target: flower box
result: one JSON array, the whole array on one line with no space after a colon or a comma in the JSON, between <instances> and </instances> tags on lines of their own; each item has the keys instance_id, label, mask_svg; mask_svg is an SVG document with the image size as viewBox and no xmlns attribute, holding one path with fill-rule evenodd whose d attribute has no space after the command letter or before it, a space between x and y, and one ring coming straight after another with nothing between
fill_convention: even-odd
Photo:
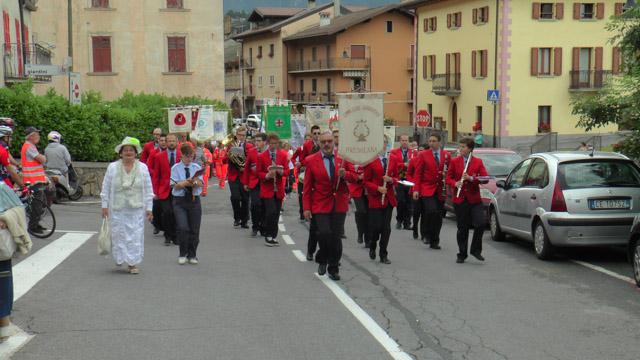
<instances>
[{"instance_id":1,"label":"flower box","mask_svg":"<svg viewBox=\"0 0 640 360\"><path fill-rule=\"evenodd\" d=\"M551 128L549 124L544 123L542 124L541 124L539 128L539 132L544 133L550 132L551 130Z\"/></svg>"},{"instance_id":2,"label":"flower box","mask_svg":"<svg viewBox=\"0 0 640 360\"><path fill-rule=\"evenodd\" d=\"M262 55L259 54L255 57L259 59L262 58Z\"/></svg>"}]
</instances>

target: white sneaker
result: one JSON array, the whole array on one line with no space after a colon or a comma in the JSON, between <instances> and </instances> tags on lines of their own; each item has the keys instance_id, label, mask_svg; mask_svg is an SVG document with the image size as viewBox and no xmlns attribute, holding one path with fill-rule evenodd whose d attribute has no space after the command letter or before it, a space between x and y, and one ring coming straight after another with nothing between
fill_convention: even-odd
<instances>
[{"instance_id":1,"label":"white sneaker","mask_svg":"<svg viewBox=\"0 0 640 360\"><path fill-rule=\"evenodd\" d=\"M190 260L189 258L189 263L194 265L197 264L198 264L198 262L197 258L191 258Z\"/></svg>"},{"instance_id":2,"label":"white sneaker","mask_svg":"<svg viewBox=\"0 0 640 360\"><path fill-rule=\"evenodd\" d=\"M179 257L178 263L181 265L185 264L187 262L187 258L185 257Z\"/></svg>"}]
</instances>

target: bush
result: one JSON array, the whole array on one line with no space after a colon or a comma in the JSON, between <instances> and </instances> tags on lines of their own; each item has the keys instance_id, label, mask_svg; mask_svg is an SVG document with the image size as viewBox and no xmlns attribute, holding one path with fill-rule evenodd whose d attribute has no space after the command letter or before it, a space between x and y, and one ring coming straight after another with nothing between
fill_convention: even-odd
<instances>
[{"instance_id":1,"label":"bush","mask_svg":"<svg viewBox=\"0 0 640 360\"><path fill-rule=\"evenodd\" d=\"M122 97L113 101L104 102L100 93L90 91L82 94L82 105L72 106L66 97L56 93L52 87L45 95L37 96L32 93L33 81L18 84L11 88L0 88L0 116L11 117L17 122L11 152L14 157L19 157L25 128L32 126L42 130L42 138L37 147L42 153L47 144L46 134L54 130L62 133L62 143L67 146L74 161L111 161L115 159L114 147L126 136L136 137L143 143L151 141L153 128L159 127L168 132L167 108L176 105L213 105L216 110L228 110L227 106L219 100L204 99L198 96L182 97L143 93L136 95L129 91L125 92ZM229 116L229 129L232 129L231 116Z\"/></svg>"}]
</instances>

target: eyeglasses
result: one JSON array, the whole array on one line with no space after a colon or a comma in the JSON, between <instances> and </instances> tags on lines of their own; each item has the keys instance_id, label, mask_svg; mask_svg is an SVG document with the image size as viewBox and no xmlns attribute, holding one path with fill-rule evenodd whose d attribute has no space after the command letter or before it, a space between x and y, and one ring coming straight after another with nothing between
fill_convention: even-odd
<instances>
[{"instance_id":1,"label":"eyeglasses","mask_svg":"<svg viewBox=\"0 0 640 360\"><path fill-rule=\"evenodd\" d=\"M311 134L316 135L320 135L320 132L314 132Z\"/></svg>"},{"instance_id":2,"label":"eyeglasses","mask_svg":"<svg viewBox=\"0 0 640 360\"><path fill-rule=\"evenodd\" d=\"M325 144L323 143L331 143L334 141L332 140L322 140L318 142Z\"/></svg>"}]
</instances>

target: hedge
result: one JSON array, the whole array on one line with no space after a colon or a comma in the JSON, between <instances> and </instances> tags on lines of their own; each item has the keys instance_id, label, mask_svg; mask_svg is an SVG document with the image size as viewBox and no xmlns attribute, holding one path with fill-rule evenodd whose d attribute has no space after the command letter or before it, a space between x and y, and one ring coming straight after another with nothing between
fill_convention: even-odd
<instances>
[{"instance_id":1,"label":"hedge","mask_svg":"<svg viewBox=\"0 0 640 360\"><path fill-rule=\"evenodd\" d=\"M52 87L45 95L39 96L33 94L33 82L30 80L25 83L16 85L11 88L0 88L0 116L13 118L17 123L11 148L11 152L14 157L20 157L20 150L24 140L24 130L31 125L42 130L42 138L37 147L42 153L48 142L46 136L51 131L57 131L62 134L62 143L67 147L74 161L112 161L117 157L113 149L126 136L136 137L143 143L151 141L153 128L159 127L168 131L167 112L164 108L178 105L213 105L216 110L229 110L223 102L194 96L185 97L169 96L162 94L142 94L135 95L129 91L125 91L121 98L111 101L103 101L101 94L91 91L82 94L82 105L71 105L66 97L56 93ZM229 116L229 129L231 129L231 116Z\"/></svg>"}]
</instances>

